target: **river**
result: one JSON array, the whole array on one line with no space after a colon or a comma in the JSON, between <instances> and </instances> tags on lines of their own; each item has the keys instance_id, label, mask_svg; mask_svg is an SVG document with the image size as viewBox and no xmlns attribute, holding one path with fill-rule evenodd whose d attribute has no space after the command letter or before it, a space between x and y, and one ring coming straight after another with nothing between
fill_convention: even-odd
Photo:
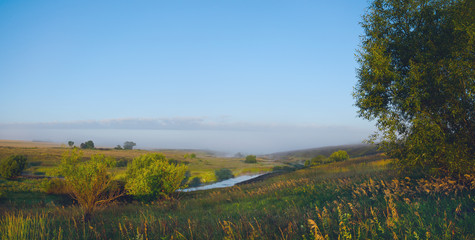
<instances>
[{"instance_id":1,"label":"river","mask_svg":"<svg viewBox=\"0 0 475 240\"><path fill-rule=\"evenodd\" d=\"M265 173L261 174L253 175L244 175L229 179L211 184L197 187L188 188L180 190L178 191L185 192L190 192L195 191L212 189L219 188L224 188L233 186L239 183L253 179L262 175L267 174Z\"/></svg>"}]
</instances>

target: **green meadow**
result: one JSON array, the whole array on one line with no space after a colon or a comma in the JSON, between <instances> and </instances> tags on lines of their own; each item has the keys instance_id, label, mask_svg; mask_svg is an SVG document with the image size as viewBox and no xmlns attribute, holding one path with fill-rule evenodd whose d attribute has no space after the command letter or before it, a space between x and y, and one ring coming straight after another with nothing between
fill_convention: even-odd
<instances>
[{"instance_id":1,"label":"green meadow","mask_svg":"<svg viewBox=\"0 0 475 240\"><path fill-rule=\"evenodd\" d=\"M89 223L82 221L80 208L67 195L44 190L47 179L35 178L30 176L46 176L58 163L66 148L58 146L5 146L0 148L2 156L19 153L27 155L29 163L25 172L29 177L20 177L13 180L0 180L1 193L0 206L0 239L473 239L475 235L473 228L475 221L474 206L475 175L469 173L457 178L445 177L437 178L398 174L392 167L392 160L379 153L353 157L346 161L323 164L274 174L260 181L226 188L176 194L175 198L147 203L138 202L126 197L121 198L95 214ZM284 160L276 161L258 157L258 164L246 164L243 159L216 157L206 152L195 152L196 158L183 158L187 151L170 150L162 152L169 158L188 163L191 175L206 177L216 169L227 167L236 175L252 172L270 171L277 166L287 166ZM84 156L98 152L126 162L145 151L86 150ZM118 177L126 168L117 166ZM215 181L210 175L209 180Z\"/></svg>"}]
</instances>

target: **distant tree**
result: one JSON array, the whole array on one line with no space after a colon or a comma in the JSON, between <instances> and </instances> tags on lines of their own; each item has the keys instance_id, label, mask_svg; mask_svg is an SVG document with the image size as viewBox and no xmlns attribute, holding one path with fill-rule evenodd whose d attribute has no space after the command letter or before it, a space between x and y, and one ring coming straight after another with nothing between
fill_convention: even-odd
<instances>
[{"instance_id":1,"label":"distant tree","mask_svg":"<svg viewBox=\"0 0 475 240\"><path fill-rule=\"evenodd\" d=\"M347 152L343 150L338 150L340 151L337 151L331 154L329 158L331 162L332 161L337 161L335 162L347 160L349 159L349 156Z\"/></svg>"},{"instance_id":2,"label":"distant tree","mask_svg":"<svg viewBox=\"0 0 475 240\"><path fill-rule=\"evenodd\" d=\"M475 16L475 5L473 0L396 1L390 0L374 0L363 17L362 25L364 34L358 56L358 81L353 93L360 117L370 120L375 120L378 132L371 137L370 142L379 143L400 169L418 169L428 173L471 172L475 166Z\"/></svg>"},{"instance_id":3,"label":"distant tree","mask_svg":"<svg viewBox=\"0 0 475 240\"><path fill-rule=\"evenodd\" d=\"M88 141L80 144L81 149L93 149L95 148L94 144L92 140L90 140Z\"/></svg>"},{"instance_id":4,"label":"distant tree","mask_svg":"<svg viewBox=\"0 0 475 240\"><path fill-rule=\"evenodd\" d=\"M155 153L141 155L133 159L133 161L128 165L126 175L127 180L125 187L128 193L138 199L144 201L151 201L163 198L169 198L178 189L182 186L182 182L185 177L187 167L183 164L170 163L163 154Z\"/></svg>"},{"instance_id":5,"label":"distant tree","mask_svg":"<svg viewBox=\"0 0 475 240\"><path fill-rule=\"evenodd\" d=\"M1 174L3 178L10 179L15 177L20 176L26 165L27 157L23 155L13 155L11 156L3 159L0 163L0 174Z\"/></svg>"},{"instance_id":6,"label":"distant tree","mask_svg":"<svg viewBox=\"0 0 475 240\"><path fill-rule=\"evenodd\" d=\"M235 154L234 157L237 158L242 158L245 156L241 153L239 152Z\"/></svg>"},{"instance_id":7,"label":"distant tree","mask_svg":"<svg viewBox=\"0 0 475 240\"><path fill-rule=\"evenodd\" d=\"M215 175L217 180L220 181L232 178L234 177L231 170L226 168L221 168L223 169L215 170Z\"/></svg>"},{"instance_id":8,"label":"distant tree","mask_svg":"<svg viewBox=\"0 0 475 240\"><path fill-rule=\"evenodd\" d=\"M81 161L83 153L79 149L74 149L65 153L61 162L57 169L57 173L63 177L67 187L67 190L70 194L79 204L83 212L83 221L88 222L94 213L122 195L119 187L114 185L113 177L109 171L115 164L115 159L107 157L103 155L93 155L90 160L85 161Z\"/></svg>"},{"instance_id":9,"label":"distant tree","mask_svg":"<svg viewBox=\"0 0 475 240\"><path fill-rule=\"evenodd\" d=\"M118 145L113 149L118 150L123 150L122 146L120 145Z\"/></svg>"},{"instance_id":10,"label":"distant tree","mask_svg":"<svg viewBox=\"0 0 475 240\"><path fill-rule=\"evenodd\" d=\"M133 142L126 141L124 144L124 149L127 150L131 150L138 144L136 144Z\"/></svg>"},{"instance_id":11,"label":"distant tree","mask_svg":"<svg viewBox=\"0 0 475 240\"><path fill-rule=\"evenodd\" d=\"M248 163L257 163L257 157L254 155L247 155L245 161L243 162Z\"/></svg>"},{"instance_id":12,"label":"distant tree","mask_svg":"<svg viewBox=\"0 0 475 240\"><path fill-rule=\"evenodd\" d=\"M136 143L135 143L131 141L126 141L125 143L124 141L123 149L128 150L132 150L135 145L136 147Z\"/></svg>"},{"instance_id":13,"label":"distant tree","mask_svg":"<svg viewBox=\"0 0 475 240\"><path fill-rule=\"evenodd\" d=\"M74 145L74 141L68 141L68 143L69 147L73 147Z\"/></svg>"},{"instance_id":14,"label":"distant tree","mask_svg":"<svg viewBox=\"0 0 475 240\"><path fill-rule=\"evenodd\" d=\"M195 159L196 158L196 154L195 153L191 153L190 156L191 159Z\"/></svg>"}]
</instances>

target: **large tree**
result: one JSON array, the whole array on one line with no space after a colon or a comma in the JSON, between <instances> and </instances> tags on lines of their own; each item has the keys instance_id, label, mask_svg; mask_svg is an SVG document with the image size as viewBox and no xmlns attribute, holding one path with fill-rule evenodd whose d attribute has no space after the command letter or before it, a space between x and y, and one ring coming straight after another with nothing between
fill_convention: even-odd
<instances>
[{"instance_id":1,"label":"large tree","mask_svg":"<svg viewBox=\"0 0 475 240\"><path fill-rule=\"evenodd\" d=\"M423 0L374 0L363 17L362 25L364 33L358 55L358 81L353 94L361 117L371 120L375 120L378 131L370 140L380 142L390 155L397 159L396 163L401 169L412 168L458 173L474 170L475 143L475 73L474 69L475 57L474 47L475 29L474 0L437 0L433 1Z\"/></svg>"}]
</instances>

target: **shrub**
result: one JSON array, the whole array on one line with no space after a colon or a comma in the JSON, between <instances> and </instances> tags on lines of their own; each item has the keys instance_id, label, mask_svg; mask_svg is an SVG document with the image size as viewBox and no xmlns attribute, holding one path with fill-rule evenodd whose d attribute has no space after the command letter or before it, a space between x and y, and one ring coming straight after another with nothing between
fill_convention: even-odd
<instances>
[{"instance_id":1,"label":"shrub","mask_svg":"<svg viewBox=\"0 0 475 240\"><path fill-rule=\"evenodd\" d=\"M309 167L311 165L311 161L307 159L306 161L305 159L304 165L305 167Z\"/></svg>"},{"instance_id":2,"label":"shrub","mask_svg":"<svg viewBox=\"0 0 475 240\"><path fill-rule=\"evenodd\" d=\"M64 176L64 180L69 194L78 202L83 212L83 218L84 222L89 221L94 212L104 207L108 204L122 195L116 188L112 189L113 181L109 169L113 167L115 163L114 159L100 155L92 155L90 160L82 162L79 161L82 159L82 151L74 149L65 153L61 163L57 169L58 174Z\"/></svg>"},{"instance_id":3,"label":"shrub","mask_svg":"<svg viewBox=\"0 0 475 240\"><path fill-rule=\"evenodd\" d=\"M135 158L133 160L128 166L126 174L126 184L125 188L129 194L133 195L136 199L144 201L150 201L162 198L169 198L175 191L181 187L182 180L185 178L187 167L183 164L170 163L163 154L155 153L145 154Z\"/></svg>"},{"instance_id":4,"label":"shrub","mask_svg":"<svg viewBox=\"0 0 475 240\"><path fill-rule=\"evenodd\" d=\"M69 192L65 181L61 179L57 178L53 178L51 179L45 179L41 184L42 189L43 187L43 191L47 193L48 194L68 194Z\"/></svg>"},{"instance_id":5,"label":"shrub","mask_svg":"<svg viewBox=\"0 0 475 240\"><path fill-rule=\"evenodd\" d=\"M243 162L248 163L257 163L257 159L255 155L247 155L245 161Z\"/></svg>"},{"instance_id":6,"label":"shrub","mask_svg":"<svg viewBox=\"0 0 475 240\"><path fill-rule=\"evenodd\" d=\"M13 155L9 157L2 160L0 164L0 174L5 178L10 179L16 177L20 175L24 169L26 165L27 157L23 155Z\"/></svg>"},{"instance_id":7,"label":"shrub","mask_svg":"<svg viewBox=\"0 0 475 240\"><path fill-rule=\"evenodd\" d=\"M217 180L220 181L232 178L234 177L231 170L226 168L221 168L223 169L215 170L215 175Z\"/></svg>"},{"instance_id":8,"label":"shrub","mask_svg":"<svg viewBox=\"0 0 475 240\"><path fill-rule=\"evenodd\" d=\"M329 158L332 161L337 161L335 162L342 161L349 159L349 156L347 152L343 150L338 150L340 151L337 151L331 154Z\"/></svg>"},{"instance_id":9,"label":"shrub","mask_svg":"<svg viewBox=\"0 0 475 240\"><path fill-rule=\"evenodd\" d=\"M201 185L201 178L199 177L193 177L188 185L190 186L188 187L197 187Z\"/></svg>"}]
</instances>

